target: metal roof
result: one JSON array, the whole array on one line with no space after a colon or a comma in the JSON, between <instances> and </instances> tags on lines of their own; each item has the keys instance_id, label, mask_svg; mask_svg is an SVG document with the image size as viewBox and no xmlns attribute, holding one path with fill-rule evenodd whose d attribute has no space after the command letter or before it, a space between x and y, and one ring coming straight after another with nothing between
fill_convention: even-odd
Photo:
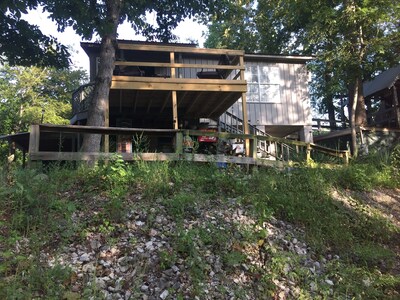
<instances>
[{"instance_id":1,"label":"metal roof","mask_svg":"<svg viewBox=\"0 0 400 300\"><path fill-rule=\"evenodd\" d=\"M364 93L364 97L366 97L374 94L385 89L389 89L394 85L396 81L400 79L400 65L396 66L383 72L374 79L363 84Z\"/></svg>"}]
</instances>

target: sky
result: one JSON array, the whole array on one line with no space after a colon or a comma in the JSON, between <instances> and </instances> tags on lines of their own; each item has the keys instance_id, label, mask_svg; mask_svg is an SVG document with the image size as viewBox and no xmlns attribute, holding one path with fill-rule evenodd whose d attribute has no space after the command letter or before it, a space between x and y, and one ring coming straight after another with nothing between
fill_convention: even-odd
<instances>
[{"instance_id":1,"label":"sky","mask_svg":"<svg viewBox=\"0 0 400 300\"><path fill-rule=\"evenodd\" d=\"M65 45L70 47L72 66L74 68L82 68L89 72L89 60L86 54L80 46L80 42L83 41L81 37L75 33L72 28L68 28L62 33L58 32L56 24L48 18L48 13L43 13L39 7L39 9L28 11L30 12L22 17L31 24L37 25L44 34L56 37L58 41ZM172 32L178 36L181 42L186 42L190 39L199 41L199 47L203 46L204 41L203 32L205 32L207 28L206 26L198 24L190 20L185 20ZM122 23L118 29L118 39L135 40L145 40L143 36L139 36L135 34L129 23Z\"/></svg>"}]
</instances>

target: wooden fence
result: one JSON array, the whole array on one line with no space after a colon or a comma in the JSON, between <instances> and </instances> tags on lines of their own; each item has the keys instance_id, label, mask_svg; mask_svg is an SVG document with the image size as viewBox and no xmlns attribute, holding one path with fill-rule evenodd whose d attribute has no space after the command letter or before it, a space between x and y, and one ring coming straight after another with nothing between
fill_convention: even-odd
<instances>
[{"instance_id":1,"label":"wooden fence","mask_svg":"<svg viewBox=\"0 0 400 300\"><path fill-rule=\"evenodd\" d=\"M349 152L345 150L337 150L324 147L314 144L268 136L222 132L208 132L196 130L164 129L127 128L111 127L101 127L70 125L54 125L41 124L41 125L31 125L29 144L29 157L30 161L83 161L105 159L111 159L116 153L100 152L92 153L75 151L74 149L79 149L79 137L83 134L100 134L104 136L110 135L123 136L139 134L150 135L163 135L173 137L174 143L174 153L119 153L125 161L143 160L154 161L158 160L161 161L169 160L174 161L183 160L199 162L212 162L283 167L288 164L289 158L285 161L281 160L270 160L257 157L257 147L258 141L265 141L271 143L289 145L294 149L304 148L306 155L306 161L310 160L312 151L323 153L330 156L340 158L346 163L348 163L349 157ZM225 140L236 139L249 142L250 148L250 155L246 157L228 156L223 154L211 155L192 153L184 153L184 136L196 137L203 136L215 137ZM70 151L63 151L65 146L61 146L66 135L72 136L68 142L71 143ZM55 142L45 138L48 133L58 136L58 141L59 145L49 144ZM51 152L45 149L52 148Z\"/></svg>"}]
</instances>

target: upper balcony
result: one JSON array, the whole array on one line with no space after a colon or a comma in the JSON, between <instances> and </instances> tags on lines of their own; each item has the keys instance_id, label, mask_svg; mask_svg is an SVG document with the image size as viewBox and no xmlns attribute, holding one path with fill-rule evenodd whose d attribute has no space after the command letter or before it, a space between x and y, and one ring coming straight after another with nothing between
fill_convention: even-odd
<instances>
[{"instance_id":1,"label":"upper balcony","mask_svg":"<svg viewBox=\"0 0 400 300\"><path fill-rule=\"evenodd\" d=\"M140 116L158 113L169 119L173 107L172 92L176 93L178 114L184 118L216 118L240 98L247 90L247 86L244 76L244 52L238 50L216 49L201 49L189 44L172 44L122 41L118 41L118 46L110 94L110 114L113 108L124 112L130 111L130 115L140 114ZM91 80L94 81L99 63L100 44L95 43L82 43L83 48L89 56L90 60ZM80 113L85 106L74 103L74 114ZM75 102L79 102L86 97L75 96Z\"/></svg>"}]
</instances>

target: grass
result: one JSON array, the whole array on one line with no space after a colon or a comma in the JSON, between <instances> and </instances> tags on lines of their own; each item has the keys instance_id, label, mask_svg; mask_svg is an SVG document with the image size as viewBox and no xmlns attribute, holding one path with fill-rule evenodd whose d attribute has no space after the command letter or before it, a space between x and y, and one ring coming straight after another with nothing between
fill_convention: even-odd
<instances>
[{"instance_id":1,"label":"grass","mask_svg":"<svg viewBox=\"0 0 400 300\"><path fill-rule=\"evenodd\" d=\"M59 298L71 289L68 280L70 270L57 265L50 268L39 261L40 249L47 248L56 249L79 235L84 240L84 232L96 230L110 239L116 234L115 225L125 221L127 211L133 207L126 201L131 194L140 193L145 203L163 203L168 214L178 223L172 252L160 252L161 269L171 268L178 256L189 260L189 273L193 283L193 295L201 295L202 283L206 280L207 266L203 250L210 249L220 256L225 267L232 268L246 262L246 256L240 251L230 251L230 245L243 239L257 241L261 233L253 228L221 228L211 223L206 227L187 229L182 227L183 219L196 219L201 208L206 206L223 207L226 201L237 201L252 214L260 225L273 217L292 223L304 229L307 243L321 256L331 253L340 253L342 260L329 263L328 271L339 284L333 289L334 296L338 298L389 298L400 289L400 277L391 271L397 257L391 248L400 235L399 229L379 213L355 198L350 206L332 197L332 190L370 191L377 188L400 188L398 150L382 158L376 156L354 162L347 166L329 168L317 166L313 168L304 167L285 171L278 171L274 169L255 169L248 173L234 165L222 170L211 164L170 163L164 162L127 164L117 157L107 164L92 168L53 165L41 170L17 169L6 175L0 171L1 246L0 251L0 299L24 299L38 297L48 299ZM303 270L295 259L288 261L287 253L273 252L269 270L262 270L261 285L269 292L274 290L272 279L280 275L289 262L296 271L292 278L300 285L299 297L306 299L314 297L305 290L309 283L307 270ZM71 221L74 215L88 210L96 211L92 218L78 224ZM28 241L29 247L17 255L12 251L16 242ZM318 284L321 299L329 294L329 288L322 279ZM91 295L90 289L85 295Z\"/></svg>"}]
</instances>

